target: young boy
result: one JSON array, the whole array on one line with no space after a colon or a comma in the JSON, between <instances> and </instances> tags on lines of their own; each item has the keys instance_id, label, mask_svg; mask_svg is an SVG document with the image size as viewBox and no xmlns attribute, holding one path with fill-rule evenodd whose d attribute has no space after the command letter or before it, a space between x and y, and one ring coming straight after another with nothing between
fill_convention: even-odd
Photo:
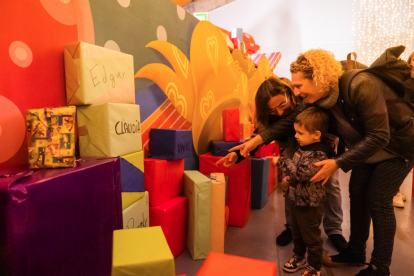
<instances>
[{"instance_id":1,"label":"young boy","mask_svg":"<svg viewBox=\"0 0 414 276\"><path fill-rule=\"evenodd\" d=\"M329 118L325 112L316 107L310 107L298 115L294 124L296 133L295 137L298 141L299 145L292 160L281 157L278 162L279 166L287 176L284 178L285 186L285 196L290 208L290 215L292 232L294 247L294 255L292 259L284 265L284 270L288 272L295 272L302 268L306 268L301 276L321 276L322 243L320 227L323 215L325 196L326 194L325 189L321 182L310 182L310 179L319 171L320 167L316 167L314 163L331 158L334 154L333 149L327 144L321 142L321 138L325 135L328 129ZM305 258L306 249L308 253L307 261Z\"/></svg>"}]
</instances>

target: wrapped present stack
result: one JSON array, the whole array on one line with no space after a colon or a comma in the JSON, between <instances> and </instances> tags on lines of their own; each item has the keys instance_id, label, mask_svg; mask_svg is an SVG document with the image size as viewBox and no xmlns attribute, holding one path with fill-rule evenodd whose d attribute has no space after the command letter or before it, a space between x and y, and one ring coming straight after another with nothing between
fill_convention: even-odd
<instances>
[{"instance_id":1,"label":"wrapped present stack","mask_svg":"<svg viewBox=\"0 0 414 276\"><path fill-rule=\"evenodd\" d=\"M66 82L67 103L77 105L77 120L79 140L79 150L81 158L97 158L120 157L120 177L122 196L123 228L137 228L149 226L149 216L148 193L144 193L145 189L144 180L144 157L142 149L141 134L140 107L135 104L135 97L133 63L133 56L82 42L78 42L65 45L64 51Z\"/></svg>"},{"instance_id":2,"label":"wrapped present stack","mask_svg":"<svg viewBox=\"0 0 414 276\"><path fill-rule=\"evenodd\" d=\"M187 197L178 196L183 193L184 158L190 157L192 149L192 132L188 130L160 129L150 129L149 153L151 157L144 160L145 172L145 190L149 192L150 226L161 226L163 232L174 257L178 256L184 251L187 239L186 235L187 231L187 215L188 201Z\"/></svg>"}]
</instances>

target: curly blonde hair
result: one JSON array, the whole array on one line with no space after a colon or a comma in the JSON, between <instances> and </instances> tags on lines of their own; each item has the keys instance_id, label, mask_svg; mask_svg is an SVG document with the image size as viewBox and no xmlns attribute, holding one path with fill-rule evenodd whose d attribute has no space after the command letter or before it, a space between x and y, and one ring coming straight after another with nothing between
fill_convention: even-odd
<instances>
[{"instance_id":1,"label":"curly blonde hair","mask_svg":"<svg viewBox=\"0 0 414 276\"><path fill-rule=\"evenodd\" d=\"M316 86L322 91L327 91L331 90L334 86L338 85L338 81L342 74L342 67L340 62L336 60L334 54L329 51L321 49L311 49L304 53L299 55L296 61L292 62L290 66L290 72L293 73L299 72L303 72L305 78L315 81Z\"/></svg>"}]
</instances>

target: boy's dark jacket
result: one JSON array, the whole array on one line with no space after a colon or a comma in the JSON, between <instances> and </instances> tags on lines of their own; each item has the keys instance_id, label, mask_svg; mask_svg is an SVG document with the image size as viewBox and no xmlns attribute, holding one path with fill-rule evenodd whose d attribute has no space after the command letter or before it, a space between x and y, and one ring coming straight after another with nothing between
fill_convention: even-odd
<instances>
[{"instance_id":1,"label":"boy's dark jacket","mask_svg":"<svg viewBox=\"0 0 414 276\"><path fill-rule=\"evenodd\" d=\"M322 186L322 182L310 182L310 179L322 168L314 166L314 163L322 161L331 158L334 154L333 150L329 145L319 142L304 146L299 146L294 155L292 160L282 157L279 158L278 163L279 167L281 168L285 175L290 177L290 186L295 188L295 196L296 206L300 206L317 207L321 205L325 202L326 194L325 186ZM285 189L285 196L287 196L289 189Z\"/></svg>"}]
</instances>

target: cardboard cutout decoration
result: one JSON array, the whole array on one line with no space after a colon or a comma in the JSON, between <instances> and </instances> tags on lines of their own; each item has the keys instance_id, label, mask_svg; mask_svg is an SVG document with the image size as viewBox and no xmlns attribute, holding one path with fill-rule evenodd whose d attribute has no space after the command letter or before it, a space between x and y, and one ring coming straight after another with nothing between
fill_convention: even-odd
<instances>
[{"instance_id":1,"label":"cardboard cutout decoration","mask_svg":"<svg viewBox=\"0 0 414 276\"><path fill-rule=\"evenodd\" d=\"M253 112L255 104L255 97L258 89L263 82L268 78L273 76L273 72L271 70L267 57L263 57L261 60L259 65L252 77L249 80L249 95L248 104L251 114L253 114Z\"/></svg>"},{"instance_id":2,"label":"cardboard cutout decoration","mask_svg":"<svg viewBox=\"0 0 414 276\"><path fill-rule=\"evenodd\" d=\"M140 69L135 75L135 78L145 78L150 79L156 83L162 89L181 116L183 116L187 121L192 122L193 114L195 108L194 103L195 99L192 72L190 62L186 57L176 46L164 41L153 41L145 47L153 48L163 54L173 67L174 71L169 67L165 65L157 63L149 64Z\"/></svg>"},{"instance_id":3,"label":"cardboard cutout decoration","mask_svg":"<svg viewBox=\"0 0 414 276\"><path fill-rule=\"evenodd\" d=\"M254 39L251 35L247 33L243 33L243 41L245 44L246 49L247 53L251 55L252 54L257 53L262 48L258 45L257 45Z\"/></svg>"},{"instance_id":4,"label":"cardboard cutout decoration","mask_svg":"<svg viewBox=\"0 0 414 276\"><path fill-rule=\"evenodd\" d=\"M247 76L250 79L255 73L256 69L254 64L251 58L246 58L240 50L236 49L232 51L232 56L236 66L239 72L244 72Z\"/></svg>"}]
</instances>

